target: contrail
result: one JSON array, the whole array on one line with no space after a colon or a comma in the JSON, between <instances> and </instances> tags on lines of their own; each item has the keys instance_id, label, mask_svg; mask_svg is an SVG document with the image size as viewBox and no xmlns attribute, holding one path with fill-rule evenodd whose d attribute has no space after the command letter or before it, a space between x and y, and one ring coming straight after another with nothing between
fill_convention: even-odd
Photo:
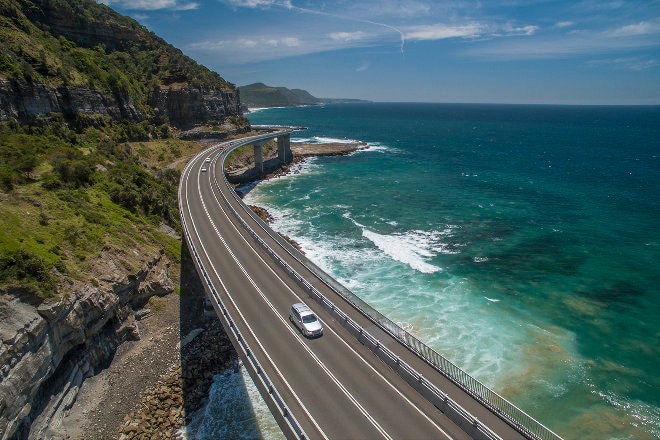
<instances>
[{"instance_id":1,"label":"contrail","mask_svg":"<svg viewBox=\"0 0 660 440\"><path fill-rule=\"evenodd\" d=\"M281 4L275 3L272 4L292 10L296 10L305 13L327 16L343 20L374 25L386 28L399 34L401 43L400 46L401 53L404 54L405 38L404 32L393 26L383 23L368 20L358 19L337 14L304 8L293 5L289 0Z\"/></svg>"},{"instance_id":2,"label":"contrail","mask_svg":"<svg viewBox=\"0 0 660 440\"><path fill-rule=\"evenodd\" d=\"M375 22L366 20L361 20L355 19L345 18L343 19L366 23L384 27L399 33L401 42L400 47L401 53L404 54L405 37L404 33L396 27L382 23ZM336 16L339 18L343 18L344 17Z\"/></svg>"}]
</instances>

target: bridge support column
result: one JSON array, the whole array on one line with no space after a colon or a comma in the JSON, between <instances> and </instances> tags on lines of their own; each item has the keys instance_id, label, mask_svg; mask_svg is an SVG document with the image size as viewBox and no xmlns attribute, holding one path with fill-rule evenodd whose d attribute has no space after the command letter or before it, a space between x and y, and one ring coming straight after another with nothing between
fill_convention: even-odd
<instances>
[{"instance_id":1,"label":"bridge support column","mask_svg":"<svg viewBox=\"0 0 660 440\"><path fill-rule=\"evenodd\" d=\"M263 173L263 152L262 147L264 143L260 142L253 145L254 151L255 169L259 175L260 177Z\"/></svg>"},{"instance_id":2,"label":"bridge support column","mask_svg":"<svg viewBox=\"0 0 660 440\"><path fill-rule=\"evenodd\" d=\"M277 137L278 149L278 159L284 163L289 163L293 161L293 154L291 150L290 141L290 134L285 134Z\"/></svg>"}]
</instances>

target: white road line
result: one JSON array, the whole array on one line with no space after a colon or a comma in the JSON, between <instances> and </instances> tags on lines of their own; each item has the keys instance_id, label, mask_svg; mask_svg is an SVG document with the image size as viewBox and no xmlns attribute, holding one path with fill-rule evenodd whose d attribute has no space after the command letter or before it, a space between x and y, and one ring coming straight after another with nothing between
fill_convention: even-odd
<instances>
[{"instance_id":1,"label":"white road line","mask_svg":"<svg viewBox=\"0 0 660 440\"><path fill-rule=\"evenodd\" d=\"M337 386L372 424L381 434L384 438L392 440L392 438L367 410L360 403L332 372L327 367L316 354L312 352L308 345L304 343L303 339L287 323L286 319L281 316L277 309L266 296L241 263L220 234L205 204L202 199L203 206L209 220L228 252L234 260L236 264L274 314L289 331L303 348L315 361L319 366ZM228 214L221 205L219 207L228 219ZM240 313L240 311L228 292L229 298ZM253 333L253 335L257 340L263 352L265 352L264 348ZM247 325L247 320L241 315ZM283 281L277 276L281 283ZM340 340L339 336L335 333Z\"/></svg>"},{"instance_id":2,"label":"white road line","mask_svg":"<svg viewBox=\"0 0 660 440\"><path fill-rule=\"evenodd\" d=\"M329 440L327 436L308 411L302 402L275 363L259 341L249 325L247 320L233 300L220 276L212 264L213 271L220 282L223 289L232 303L255 340L270 363L281 379L286 385L311 422L322 435L324 439ZM195 230L195 234L198 238L207 260L211 262L211 260L201 238L197 232L196 228L192 228ZM214 223L213 227L216 233L223 243L227 250L231 253L231 251L222 237L219 233ZM194 226L194 221L189 206L186 207L188 211L192 225ZM207 217L209 216L208 211L205 206ZM197 182L199 186L199 177Z\"/></svg>"},{"instance_id":3,"label":"white road line","mask_svg":"<svg viewBox=\"0 0 660 440\"><path fill-rule=\"evenodd\" d=\"M267 299L262 291L241 264L220 233L208 210L205 202L201 199L202 204L205 212L216 233L225 247L227 251L252 285L259 294L266 302L275 315L282 321L287 329L293 334L297 341L310 355L338 387L353 403L358 409L386 439L392 439L387 433L349 391L332 373L309 348L291 329L281 317L273 305ZM265 349L250 327L247 320L233 300L229 292L225 289L230 300L247 326L250 332L265 355L266 355L273 366L276 366ZM318 425L305 408L305 411L318 429L323 433L322 429ZM210 259L203 243L201 245L208 259ZM275 367L279 375L285 380L279 369ZM296 397L300 405L304 408L304 404ZM226 211L220 205L220 207L227 217ZM213 271L220 278L214 266ZM198 193L199 191L199 179L198 181ZM290 388L290 385L285 381Z\"/></svg>"}]
</instances>

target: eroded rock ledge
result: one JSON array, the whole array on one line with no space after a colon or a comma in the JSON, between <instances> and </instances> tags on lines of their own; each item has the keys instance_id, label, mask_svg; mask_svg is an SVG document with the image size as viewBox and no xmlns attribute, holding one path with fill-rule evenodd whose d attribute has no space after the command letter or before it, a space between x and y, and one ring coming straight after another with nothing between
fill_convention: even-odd
<instances>
[{"instance_id":1,"label":"eroded rock ledge","mask_svg":"<svg viewBox=\"0 0 660 440\"><path fill-rule=\"evenodd\" d=\"M64 289L67 293L57 300L36 304L21 297L20 291L0 294L0 431L5 438L44 437L49 426L56 426L63 413L73 404L84 380L96 374L110 363L119 345L127 341L141 338L134 311L143 307L151 296L165 294L174 291L174 285L169 276L170 259L161 251L145 259L136 273L129 273L122 262L123 252L104 248L92 268L94 283L90 284L74 281ZM36 418L40 421L32 425Z\"/></svg>"}]
</instances>

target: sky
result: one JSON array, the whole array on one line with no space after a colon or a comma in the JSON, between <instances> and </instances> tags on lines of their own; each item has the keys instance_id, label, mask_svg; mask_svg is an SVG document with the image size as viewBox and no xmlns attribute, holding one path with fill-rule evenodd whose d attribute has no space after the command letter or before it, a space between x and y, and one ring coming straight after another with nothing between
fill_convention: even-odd
<instances>
[{"instance_id":1,"label":"sky","mask_svg":"<svg viewBox=\"0 0 660 440\"><path fill-rule=\"evenodd\" d=\"M117 11L133 18L201 64L238 86L261 82L271 86L303 89L320 98L352 98L383 102L503 103L546 104L660 104L660 0L302 0L101 0Z\"/></svg>"}]
</instances>

